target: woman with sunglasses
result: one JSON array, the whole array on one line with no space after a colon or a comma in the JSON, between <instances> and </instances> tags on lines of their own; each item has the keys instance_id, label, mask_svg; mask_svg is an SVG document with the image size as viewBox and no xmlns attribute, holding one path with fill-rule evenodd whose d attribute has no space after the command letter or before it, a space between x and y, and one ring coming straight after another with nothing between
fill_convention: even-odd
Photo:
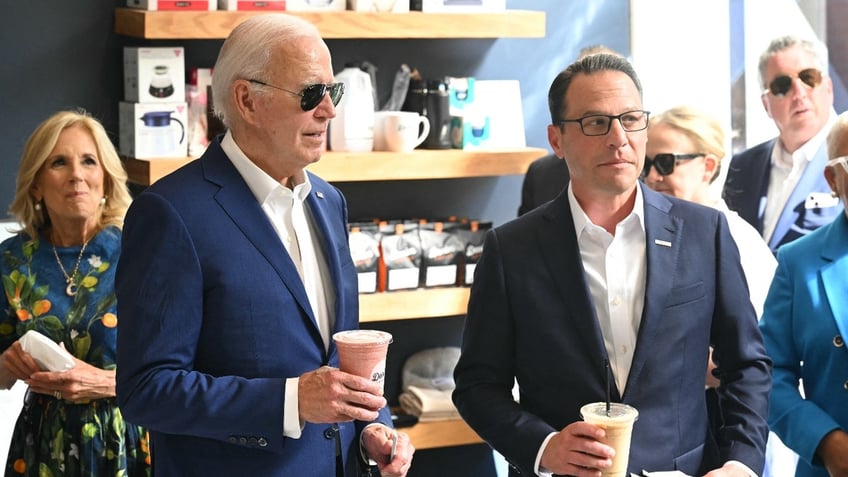
<instances>
[{"instance_id":1,"label":"woman with sunglasses","mask_svg":"<svg viewBox=\"0 0 848 477\"><path fill-rule=\"evenodd\" d=\"M800 456L796 477L848 476L848 352L844 339L848 338L848 215L843 208L832 222L780 248L777 255L778 267L766 301L760 325L767 351L773 361L773 388L770 396L768 424ZM824 176L833 192L834 199L838 198L844 204L848 199L848 116L843 112L827 137L828 162L824 169Z\"/></svg>"},{"instance_id":2,"label":"woman with sunglasses","mask_svg":"<svg viewBox=\"0 0 848 477\"><path fill-rule=\"evenodd\" d=\"M722 159L725 154L725 134L719 122L708 114L686 106L679 106L650 117L645 163L642 176L645 183L654 190L722 210L727 217L731 233L739 249L743 268L748 282L751 301L759 317L762 312L762 307L776 264L774 257L759 233L736 213L729 210L723 200L715 195L711 189L711 185L719 175Z\"/></svg>"},{"instance_id":3,"label":"woman with sunglasses","mask_svg":"<svg viewBox=\"0 0 848 477\"><path fill-rule=\"evenodd\" d=\"M729 210L722 199L715 196L710 187L719 175L721 161L725 154L725 135L720 123L710 115L690 107L680 106L650 117L645 162L642 178L649 187L660 192L722 210L727 218L731 234L739 249L742 266L748 283L751 302L760 317L762 313L763 304L777 264L776 260L765 242L756 230L735 212ZM790 477L794 474L796 456L771 432L767 444L764 477ZM718 406L713 388L721 384L711 371L715 366L711 361L707 376L707 397L712 418L718 424Z\"/></svg>"}]
</instances>

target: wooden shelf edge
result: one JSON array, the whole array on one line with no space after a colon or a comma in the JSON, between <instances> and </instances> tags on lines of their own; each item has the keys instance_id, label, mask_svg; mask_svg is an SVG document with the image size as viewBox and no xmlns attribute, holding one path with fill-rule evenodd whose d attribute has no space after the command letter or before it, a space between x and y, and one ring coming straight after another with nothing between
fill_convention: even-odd
<instances>
[{"instance_id":1,"label":"wooden shelf edge","mask_svg":"<svg viewBox=\"0 0 848 477\"><path fill-rule=\"evenodd\" d=\"M467 312L467 305L470 294L470 288L464 287L444 288L421 289L363 294L359 294L360 323L454 316L463 315Z\"/></svg>"},{"instance_id":2,"label":"wooden shelf edge","mask_svg":"<svg viewBox=\"0 0 848 477\"><path fill-rule=\"evenodd\" d=\"M462 419L452 419L452 420L420 422L410 427L400 428L399 430L408 434L413 445L418 450L486 443Z\"/></svg>"},{"instance_id":3,"label":"wooden shelf edge","mask_svg":"<svg viewBox=\"0 0 848 477\"><path fill-rule=\"evenodd\" d=\"M382 39L483 38L545 38L545 11L509 10L504 12L458 13L380 13L347 11L333 12L285 12L305 19L316 25L324 39ZM115 9L115 33L132 37L148 39L224 39L235 26L250 17L272 12L242 11L150 11L121 7Z\"/></svg>"},{"instance_id":4,"label":"wooden shelf edge","mask_svg":"<svg viewBox=\"0 0 848 477\"><path fill-rule=\"evenodd\" d=\"M307 167L311 171L329 182L345 182L446 179L524 174L532 161L547 154L547 150L539 148L522 148L517 149L485 151L452 150L417 150L410 153L395 153L383 152L361 153L326 152L320 161ZM130 182L145 186L150 184L194 159L190 157L178 158L146 159L123 158Z\"/></svg>"},{"instance_id":5,"label":"wooden shelf edge","mask_svg":"<svg viewBox=\"0 0 848 477\"><path fill-rule=\"evenodd\" d=\"M356 154L340 152L327 152L320 161L309 166L309 170L327 180L334 182L352 182L390 180L423 180L497 176L523 174L532 161L549 153L543 148L521 148L481 151L452 149L446 150L416 150L411 153L376 152L363 154Z\"/></svg>"}]
</instances>

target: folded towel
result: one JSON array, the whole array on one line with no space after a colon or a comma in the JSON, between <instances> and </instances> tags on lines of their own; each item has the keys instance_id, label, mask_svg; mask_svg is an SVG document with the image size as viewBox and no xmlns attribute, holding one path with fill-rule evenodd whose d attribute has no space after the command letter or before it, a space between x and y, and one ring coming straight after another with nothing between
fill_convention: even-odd
<instances>
[{"instance_id":1,"label":"folded towel","mask_svg":"<svg viewBox=\"0 0 848 477\"><path fill-rule=\"evenodd\" d=\"M402 408L407 413L418 417L420 422L439 420L458 419L459 415L451 399L452 390L448 389L446 390L428 389L415 386L408 386L406 391L400 394L399 401Z\"/></svg>"}]
</instances>

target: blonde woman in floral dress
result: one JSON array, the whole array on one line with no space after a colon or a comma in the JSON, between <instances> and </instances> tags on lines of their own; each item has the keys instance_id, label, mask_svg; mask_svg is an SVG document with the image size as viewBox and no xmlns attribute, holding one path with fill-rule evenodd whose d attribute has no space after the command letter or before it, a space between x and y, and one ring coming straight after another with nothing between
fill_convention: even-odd
<instances>
[{"instance_id":1,"label":"blonde woman in floral dress","mask_svg":"<svg viewBox=\"0 0 848 477\"><path fill-rule=\"evenodd\" d=\"M24 405L15 427L5 470L5 476L128 476L149 475L150 461L146 431L123 420L115 399L116 307L114 279L119 253L123 218L130 201L124 169L101 124L83 112L62 111L45 120L33 133L26 144L18 172L15 197L10 210L22 225L22 231L0 244L0 276L3 288L0 318L0 388L8 389L19 379L29 385ZM74 357L75 367L60 373L41 370L31 355L23 350L18 338L29 330L36 330L62 346Z\"/></svg>"}]
</instances>

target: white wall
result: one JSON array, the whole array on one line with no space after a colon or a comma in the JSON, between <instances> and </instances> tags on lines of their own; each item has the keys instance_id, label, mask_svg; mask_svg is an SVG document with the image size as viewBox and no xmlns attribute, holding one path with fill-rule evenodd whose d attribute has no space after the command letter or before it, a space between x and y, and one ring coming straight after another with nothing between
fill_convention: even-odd
<instances>
[{"instance_id":1,"label":"white wall","mask_svg":"<svg viewBox=\"0 0 848 477\"><path fill-rule=\"evenodd\" d=\"M730 152L731 110L730 36L730 13L729 0L630 0L631 20L631 49L632 61L643 84L645 109L655 113L659 113L672 107L686 105L700 109L719 120L726 133L727 140L726 149ZM713 183L713 193L718 193L723 182L723 176Z\"/></svg>"}]
</instances>

